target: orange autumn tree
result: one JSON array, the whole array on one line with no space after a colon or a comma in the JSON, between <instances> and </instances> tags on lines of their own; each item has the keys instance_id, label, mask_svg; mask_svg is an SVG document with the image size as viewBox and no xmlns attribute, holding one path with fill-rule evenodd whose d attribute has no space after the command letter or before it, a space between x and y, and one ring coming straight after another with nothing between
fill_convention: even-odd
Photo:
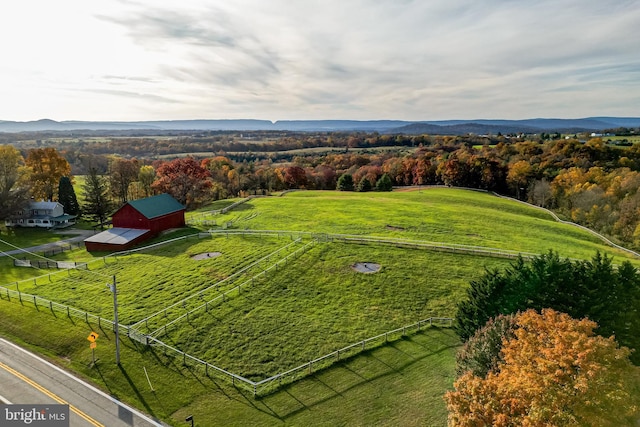
<instances>
[{"instance_id":1,"label":"orange autumn tree","mask_svg":"<svg viewBox=\"0 0 640 427\"><path fill-rule=\"evenodd\" d=\"M470 371L463 374L454 384L455 390L445 394L449 412L449 426L610 426L635 425L640 418L640 393L638 369L629 362L629 349L619 347L613 337L605 338L593 334L597 324L587 319L576 320L566 314L545 308L540 315L532 309L516 316L514 333L515 337L504 341L502 351L503 361L484 378L473 375Z\"/></svg>"}]
</instances>

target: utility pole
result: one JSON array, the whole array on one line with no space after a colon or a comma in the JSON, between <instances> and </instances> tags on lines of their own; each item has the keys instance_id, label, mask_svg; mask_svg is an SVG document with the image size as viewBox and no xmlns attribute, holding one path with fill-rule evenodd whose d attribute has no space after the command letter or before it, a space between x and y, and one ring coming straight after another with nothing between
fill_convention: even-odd
<instances>
[{"instance_id":1,"label":"utility pole","mask_svg":"<svg viewBox=\"0 0 640 427\"><path fill-rule=\"evenodd\" d=\"M113 282L110 288L113 294L114 308L114 325L115 329L116 351L116 364L120 366L120 355L119 332L118 313L117 290L116 281L116 277L117 276L113 275Z\"/></svg>"}]
</instances>

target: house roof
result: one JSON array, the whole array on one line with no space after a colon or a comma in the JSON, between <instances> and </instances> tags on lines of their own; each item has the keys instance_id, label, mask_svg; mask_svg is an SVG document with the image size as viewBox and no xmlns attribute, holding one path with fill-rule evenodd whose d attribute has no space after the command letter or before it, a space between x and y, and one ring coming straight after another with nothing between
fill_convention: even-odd
<instances>
[{"instance_id":1,"label":"house roof","mask_svg":"<svg viewBox=\"0 0 640 427\"><path fill-rule=\"evenodd\" d=\"M123 245L132 241L142 235L150 231L145 229L117 228L115 227L89 237L84 240L84 242L102 243L116 245Z\"/></svg>"},{"instance_id":2,"label":"house roof","mask_svg":"<svg viewBox=\"0 0 640 427\"><path fill-rule=\"evenodd\" d=\"M55 208L60 204L57 202L37 201L39 202L30 202L30 209L35 210L51 210Z\"/></svg>"},{"instance_id":3,"label":"house roof","mask_svg":"<svg viewBox=\"0 0 640 427\"><path fill-rule=\"evenodd\" d=\"M130 201L127 203L138 211L148 219L151 219L179 211L181 210L185 210L185 207L181 204L178 201L168 194L164 193L159 195L141 199Z\"/></svg>"}]
</instances>

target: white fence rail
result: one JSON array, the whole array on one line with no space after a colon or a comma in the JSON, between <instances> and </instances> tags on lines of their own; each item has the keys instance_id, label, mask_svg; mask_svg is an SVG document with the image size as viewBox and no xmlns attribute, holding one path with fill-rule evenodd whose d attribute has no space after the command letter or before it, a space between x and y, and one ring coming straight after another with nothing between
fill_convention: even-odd
<instances>
[{"instance_id":1,"label":"white fence rail","mask_svg":"<svg viewBox=\"0 0 640 427\"><path fill-rule=\"evenodd\" d=\"M115 331L114 321L107 319L101 317L83 310L63 304L55 302L39 296L4 287L0 287L0 299L10 301L18 301L24 305L25 303L32 304L38 310L44 309L50 311L55 317L56 313L65 315L70 318L74 318L82 320L89 324L92 322L98 324L99 329L106 325L111 329ZM131 331L130 326L119 324L119 331L129 336Z\"/></svg>"},{"instance_id":2,"label":"white fence rail","mask_svg":"<svg viewBox=\"0 0 640 427\"><path fill-rule=\"evenodd\" d=\"M305 253L316 244L313 240L268 267L234 287L226 291L190 310L162 326L149 334L152 337L156 338L163 334L167 333L168 328L183 320L189 320L189 316L201 311L208 312L209 308L226 301L233 296L234 293L239 296L241 294L241 290L253 285L256 279L266 275L273 270L277 270L279 265L287 264L290 259L299 257L301 254ZM258 260L254 265L260 262Z\"/></svg>"},{"instance_id":3,"label":"white fence rail","mask_svg":"<svg viewBox=\"0 0 640 427\"><path fill-rule=\"evenodd\" d=\"M294 368L259 381L253 381L225 370L173 347L153 337L148 338L150 345L157 349L162 349L165 355L180 359L185 366L191 366L203 370L205 375L225 380L237 387L244 389L252 393L254 397L268 394L276 390L283 385L289 384L327 368L338 362L342 361L366 351L417 333L426 327L435 326L448 327L452 325L453 319L433 317L418 322L388 331L373 337L367 338L312 360Z\"/></svg>"},{"instance_id":4,"label":"white fence rail","mask_svg":"<svg viewBox=\"0 0 640 427\"><path fill-rule=\"evenodd\" d=\"M206 305L219 298L225 299L225 295L233 291L240 292L239 288L245 285L246 282L222 293L220 293L214 298L201 305L197 301L205 298L206 294L215 291L224 285L232 285L235 280L241 278L255 268L259 268L262 273L271 269L274 265L264 268L259 266L265 262L270 262L272 258L279 257L281 253L290 250L295 246L300 244L301 239L296 239L291 243L272 252L221 280L211 285L206 288L192 294L175 303L160 310L132 325L133 328L139 329L144 325L147 330L151 330L149 327L149 323L153 324L158 318L168 318L169 315L178 311L178 315L181 319L185 313L187 303L194 302L199 305L194 310ZM163 327L154 329L155 334ZM252 278L253 280L261 274L255 274ZM285 255L282 259L286 259L289 255ZM292 253L298 253L297 249ZM187 316L190 311L186 311Z\"/></svg>"}]
</instances>

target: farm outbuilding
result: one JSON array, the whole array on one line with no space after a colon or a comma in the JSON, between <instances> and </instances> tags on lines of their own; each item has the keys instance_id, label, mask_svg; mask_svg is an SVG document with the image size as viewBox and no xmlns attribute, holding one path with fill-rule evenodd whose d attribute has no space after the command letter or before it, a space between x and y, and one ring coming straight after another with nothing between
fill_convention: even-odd
<instances>
[{"instance_id":1,"label":"farm outbuilding","mask_svg":"<svg viewBox=\"0 0 640 427\"><path fill-rule=\"evenodd\" d=\"M112 215L113 228L85 239L85 246L88 251L118 251L125 250L155 236L168 229L183 227L185 223L185 207L167 193L159 195L127 202Z\"/></svg>"}]
</instances>

